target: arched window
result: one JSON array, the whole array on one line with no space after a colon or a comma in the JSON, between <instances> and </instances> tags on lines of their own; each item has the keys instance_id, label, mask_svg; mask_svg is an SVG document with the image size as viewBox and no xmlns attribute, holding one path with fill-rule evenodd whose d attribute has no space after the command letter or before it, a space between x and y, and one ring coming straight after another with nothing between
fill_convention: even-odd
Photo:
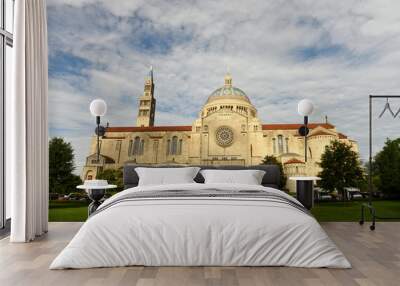
<instances>
[{"instance_id":1,"label":"arched window","mask_svg":"<svg viewBox=\"0 0 400 286\"><path fill-rule=\"evenodd\" d=\"M178 150L178 154L181 155L182 153L182 149L183 141L181 138L179 141Z\"/></svg>"},{"instance_id":2,"label":"arched window","mask_svg":"<svg viewBox=\"0 0 400 286\"><path fill-rule=\"evenodd\" d=\"M131 156L132 155L133 141L134 140L130 140L129 143L128 152L128 156Z\"/></svg>"},{"instance_id":3,"label":"arched window","mask_svg":"<svg viewBox=\"0 0 400 286\"><path fill-rule=\"evenodd\" d=\"M139 154L142 155L144 154L144 140L143 138L140 142Z\"/></svg>"},{"instance_id":4,"label":"arched window","mask_svg":"<svg viewBox=\"0 0 400 286\"><path fill-rule=\"evenodd\" d=\"M288 137L284 138L286 139L286 153L289 153L289 138Z\"/></svg>"},{"instance_id":5,"label":"arched window","mask_svg":"<svg viewBox=\"0 0 400 286\"><path fill-rule=\"evenodd\" d=\"M120 151L122 142L121 140L117 140L115 143L115 151L118 152Z\"/></svg>"},{"instance_id":6,"label":"arched window","mask_svg":"<svg viewBox=\"0 0 400 286\"><path fill-rule=\"evenodd\" d=\"M139 154L140 150L140 137L135 137L133 147L133 155L139 155L140 153Z\"/></svg>"},{"instance_id":7,"label":"arched window","mask_svg":"<svg viewBox=\"0 0 400 286\"><path fill-rule=\"evenodd\" d=\"M274 138L272 139L273 143L273 152L275 155L276 151L276 139Z\"/></svg>"},{"instance_id":8,"label":"arched window","mask_svg":"<svg viewBox=\"0 0 400 286\"><path fill-rule=\"evenodd\" d=\"M156 140L153 143L153 158L155 163L157 163L158 156L158 152L159 142L160 141Z\"/></svg>"},{"instance_id":9,"label":"arched window","mask_svg":"<svg viewBox=\"0 0 400 286\"><path fill-rule=\"evenodd\" d=\"M178 138L179 137L175 136L172 138L171 153L172 155L176 155L178 152Z\"/></svg>"},{"instance_id":10,"label":"arched window","mask_svg":"<svg viewBox=\"0 0 400 286\"><path fill-rule=\"evenodd\" d=\"M86 174L86 180L92 180L93 178L93 171L89 170Z\"/></svg>"},{"instance_id":11,"label":"arched window","mask_svg":"<svg viewBox=\"0 0 400 286\"><path fill-rule=\"evenodd\" d=\"M166 154L169 155L170 154L171 146L171 141L169 138L167 141L167 147Z\"/></svg>"},{"instance_id":12,"label":"arched window","mask_svg":"<svg viewBox=\"0 0 400 286\"><path fill-rule=\"evenodd\" d=\"M279 154L283 153L283 137L282 135L278 135L278 150Z\"/></svg>"}]
</instances>

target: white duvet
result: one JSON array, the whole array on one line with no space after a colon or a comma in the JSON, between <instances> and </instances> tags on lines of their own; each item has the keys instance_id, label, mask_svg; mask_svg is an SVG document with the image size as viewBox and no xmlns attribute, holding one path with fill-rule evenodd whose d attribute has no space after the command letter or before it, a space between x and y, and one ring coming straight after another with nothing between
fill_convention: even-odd
<instances>
[{"instance_id":1,"label":"white duvet","mask_svg":"<svg viewBox=\"0 0 400 286\"><path fill-rule=\"evenodd\" d=\"M212 184L193 184L137 187L125 190L105 201L100 207L105 209L89 218L72 240L51 264L49 269L105 267L136 265L155 266L279 266L351 268L350 264L314 218L290 205L256 199L210 198L165 198L134 201L126 201L104 208L120 197L133 192L172 190L202 190L212 188L223 190L262 190L295 200L279 190L252 185Z\"/></svg>"}]
</instances>

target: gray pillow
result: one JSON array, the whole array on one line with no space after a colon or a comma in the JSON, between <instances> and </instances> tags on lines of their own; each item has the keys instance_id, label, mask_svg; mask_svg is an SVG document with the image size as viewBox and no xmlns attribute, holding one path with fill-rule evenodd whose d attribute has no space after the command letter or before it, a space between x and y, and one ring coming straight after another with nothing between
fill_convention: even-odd
<instances>
[{"instance_id":1,"label":"gray pillow","mask_svg":"<svg viewBox=\"0 0 400 286\"><path fill-rule=\"evenodd\" d=\"M138 167L134 169L138 175L139 179L138 186L156 185L175 184L195 183L194 179L201 168L197 167L193 167L173 168L154 168Z\"/></svg>"},{"instance_id":2,"label":"gray pillow","mask_svg":"<svg viewBox=\"0 0 400 286\"><path fill-rule=\"evenodd\" d=\"M227 183L240 184L257 185L261 185L264 176L266 172L261 170L212 170L209 169L200 171L205 180L205 184L216 183Z\"/></svg>"}]
</instances>

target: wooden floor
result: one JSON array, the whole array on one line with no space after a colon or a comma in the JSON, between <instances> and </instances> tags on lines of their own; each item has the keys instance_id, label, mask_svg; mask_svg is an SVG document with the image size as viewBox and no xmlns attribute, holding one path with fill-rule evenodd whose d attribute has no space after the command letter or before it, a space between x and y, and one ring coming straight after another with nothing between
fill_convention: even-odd
<instances>
[{"instance_id":1,"label":"wooden floor","mask_svg":"<svg viewBox=\"0 0 400 286\"><path fill-rule=\"evenodd\" d=\"M71 286L90 285L135 285L139 286L165 285L169 286L190 285L249 285L253 286L272 285L400 285L400 222L392 222L378 223L375 233L369 230L368 225L360 226L356 223L341 223L322 223L324 228L351 262L354 268L348 270L332 269L311 269L280 267L133 267L78 270L48 270L48 266L81 226L81 223L50 223L50 231L46 236L28 244L10 244L7 237L0 241L0 286L35 285Z\"/></svg>"}]
</instances>

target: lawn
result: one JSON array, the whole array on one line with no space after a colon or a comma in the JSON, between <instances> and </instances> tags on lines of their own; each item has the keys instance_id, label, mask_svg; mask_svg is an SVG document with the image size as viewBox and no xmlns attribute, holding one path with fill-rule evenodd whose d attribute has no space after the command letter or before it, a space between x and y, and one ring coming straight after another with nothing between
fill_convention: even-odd
<instances>
[{"instance_id":1,"label":"lawn","mask_svg":"<svg viewBox=\"0 0 400 286\"><path fill-rule=\"evenodd\" d=\"M317 218L318 221L359 221L360 217L360 212L362 201L352 201L350 202L323 202L316 204L312 210L313 215ZM88 204L87 202L73 201L50 201L49 214L49 221L85 221L87 218L87 208ZM400 222L400 201L392 201L382 200L373 202L373 204L377 211L377 216L382 217L397 217ZM370 219L369 213L367 215L366 219Z\"/></svg>"},{"instance_id":2,"label":"lawn","mask_svg":"<svg viewBox=\"0 0 400 286\"><path fill-rule=\"evenodd\" d=\"M361 207L362 201L351 201L349 202L323 202L315 204L312 210L313 215L317 218L318 221L359 221L361 214ZM396 217L398 222L400 219L400 200L378 200L373 202L373 206L375 207L377 216L383 218L387 217L392 218ZM366 214L366 219L370 220L369 212L367 209ZM396 221L391 219L388 221ZM386 220L384 219L376 219L379 220Z\"/></svg>"},{"instance_id":3,"label":"lawn","mask_svg":"<svg viewBox=\"0 0 400 286\"><path fill-rule=\"evenodd\" d=\"M87 219L88 207L88 202L74 201L69 201L49 201L49 221L57 222L58 221L67 221L71 222L78 221L84 221Z\"/></svg>"}]
</instances>

